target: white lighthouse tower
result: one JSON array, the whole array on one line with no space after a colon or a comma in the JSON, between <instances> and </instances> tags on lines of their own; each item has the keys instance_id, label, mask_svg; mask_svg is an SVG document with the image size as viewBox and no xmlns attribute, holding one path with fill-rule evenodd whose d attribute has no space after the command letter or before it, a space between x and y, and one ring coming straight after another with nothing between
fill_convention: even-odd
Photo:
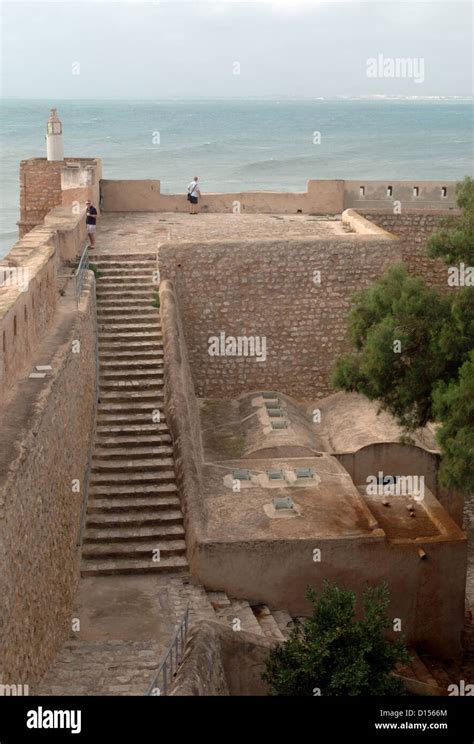
<instances>
[{"instance_id":1,"label":"white lighthouse tower","mask_svg":"<svg viewBox=\"0 0 474 744\"><path fill-rule=\"evenodd\" d=\"M64 160L64 149L62 133L62 125L58 117L56 108L51 108L49 118L47 124L46 144L47 148L47 161L60 161Z\"/></svg>"}]
</instances>

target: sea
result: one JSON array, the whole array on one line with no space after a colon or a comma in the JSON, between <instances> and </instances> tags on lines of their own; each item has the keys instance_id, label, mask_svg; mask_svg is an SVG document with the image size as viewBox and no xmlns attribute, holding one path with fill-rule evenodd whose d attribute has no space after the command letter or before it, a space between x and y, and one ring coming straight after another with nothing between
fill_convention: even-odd
<instances>
[{"instance_id":1,"label":"sea","mask_svg":"<svg viewBox=\"0 0 474 744\"><path fill-rule=\"evenodd\" d=\"M17 100L4 99L1 103L0 152L2 161L0 215L0 258L10 249L17 238L17 221L19 217L19 160L46 155L45 130L50 106L56 106L62 122L66 157L102 157L104 178L158 178L164 193L181 193L194 175L199 175L203 192L253 190L302 191L310 178L373 179L391 180L412 179L456 180L473 173L474 142L471 100L235 100L157 101Z\"/></svg>"}]
</instances>

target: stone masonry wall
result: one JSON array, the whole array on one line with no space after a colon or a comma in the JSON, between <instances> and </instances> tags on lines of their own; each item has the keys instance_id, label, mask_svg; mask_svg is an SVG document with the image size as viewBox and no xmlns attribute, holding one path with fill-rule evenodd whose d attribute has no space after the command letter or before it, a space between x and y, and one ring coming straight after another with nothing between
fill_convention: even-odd
<instances>
[{"instance_id":1,"label":"stone masonry wall","mask_svg":"<svg viewBox=\"0 0 474 744\"><path fill-rule=\"evenodd\" d=\"M93 276L89 275L88 283L79 312L73 312L50 364L54 370L42 382L25 380L16 397L3 409L0 453L0 594L2 598L0 613L0 675L2 683L35 684L51 662L70 629L72 600L79 576L80 551L77 547L85 481L94 423L96 396L96 313L91 290ZM32 401L29 397L35 383L41 386ZM80 353L73 353L72 343L80 340ZM80 493L73 490L73 479L80 481Z\"/></svg>"},{"instance_id":2,"label":"stone masonry wall","mask_svg":"<svg viewBox=\"0 0 474 744\"><path fill-rule=\"evenodd\" d=\"M164 369L165 399L165 409L166 417L173 441L175 471L179 486L181 505L183 511L189 564L193 566L193 556L204 521L204 507L202 497L202 459L200 426L198 408L184 340L184 335L175 292L171 283L163 280L160 284L160 309L164 350L166 362Z\"/></svg>"},{"instance_id":3,"label":"stone masonry wall","mask_svg":"<svg viewBox=\"0 0 474 744\"><path fill-rule=\"evenodd\" d=\"M441 223L447 216L446 212L419 213L415 214L409 213L394 214L393 211L363 211L357 211L379 226L397 236L401 239L403 260L405 261L410 272L424 278L427 282L447 289L447 267L442 261L429 259L427 255L426 244L427 238L438 229ZM453 210L449 216L459 216L458 210Z\"/></svg>"},{"instance_id":4,"label":"stone masonry wall","mask_svg":"<svg viewBox=\"0 0 474 744\"><path fill-rule=\"evenodd\" d=\"M56 314L58 295L57 277L61 270L61 261L81 254L86 241L85 219L83 214L73 214L69 207L52 209L45 218L45 223L35 227L16 243L0 263L0 406L11 393L20 376L24 375L41 340Z\"/></svg>"},{"instance_id":5,"label":"stone masonry wall","mask_svg":"<svg viewBox=\"0 0 474 744\"><path fill-rule=\"evenodd\" d=\"M306 239L251 241L212 241L197 243L164 244L160 248L159 265L162 279L171 279L175 287L197 397L233 397L245 391L273 388L298 398L319 397L328 394L332 362L346 347L346 319L353 292L371 284L393 263L401 260L401 249L397 240L387 236L348 236L347 240ZM250 356L209 356L209 338L224 331L227 336L257 336L266 338L267 358L263 363ZM315 284L316 271L321 272L321 284Z\"/></svg>"},{"instance_id":6,"label":"stone masonry wall","mask_svg":"<svg viewBox=\"0 0 474 744\"><path fill-rule=\"evenodd\" d=\"M93 158L68 158L62 161L49 161L45 158L33 158L20 162L20 219L18 223L20 240L37 225L41 224L49 211L58 206L73 206L77 212L78 207L84 208L85 200L90 198L99 208L101 168L101 161Z\"/></svg>"},{"instance_id":7,"label":"stone masonry wall","mask_svg":"<svg viewBox=\"0 0 474 744\"><path fill-rule=\"evenodd\" d=\"M49 161L43 158L33 158L20 163L20 211L19 234L21 238L35 226L42 222L49 210L60 205L62 200L61 191L61 172L64 165L64 161Z\"/></svg>"}]
</instances>

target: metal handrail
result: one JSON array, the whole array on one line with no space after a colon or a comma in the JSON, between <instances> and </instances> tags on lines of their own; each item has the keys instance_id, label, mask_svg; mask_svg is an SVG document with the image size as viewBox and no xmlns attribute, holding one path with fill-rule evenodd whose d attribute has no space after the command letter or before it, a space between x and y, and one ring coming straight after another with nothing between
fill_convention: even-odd
<instances>
[{"instance_id":1,"label":"metal handrail","mask_svg":"<svg viewBox=\"0 0 474 744\"><path fill-rule=\"evenodd\" d=\"M88 270L89 266L89 247L87 243L80 258L77 268L74 273L75 285L76 307L79 308L79 306L83 288L86 270Z\"/></svg>"},{"instance_id":2,"label":"metal handrail","mask_svg":"<svg viewBox=\"0 0 474 744\"><path fill-rule=\"evenodd\" d=\"M96 331L95 336L95 356L96 378L96 391L92 413L91 422L91 431L94 435L89 438L89 449L83 491L83 499L81 509L80 524L78 536L76 543L77 547L82 547L83 537L87 512L89 484L91 472L94 447L98 405L100 394L99 356L97 324L97 307L96 284L95 277L93 274L91 287L93 307L95 314Z\"/></svg>"},{"instance_id":3,"label":"metal handrail","mask_svg":"<svg viewBox=\"0 0 474 744\"><path fill-rule=\"evenodd\" d=\"M189 624L189 604L175 630L172 638L155 675L147 691L146 695L167 695L167 691L180 664L186 641ZM163 680L163 685L159 686L161 676ZM169 662L169 671L168 668L168 660ZM175 652L173 657L173 650Z\"/></svg>"}]
</instances>

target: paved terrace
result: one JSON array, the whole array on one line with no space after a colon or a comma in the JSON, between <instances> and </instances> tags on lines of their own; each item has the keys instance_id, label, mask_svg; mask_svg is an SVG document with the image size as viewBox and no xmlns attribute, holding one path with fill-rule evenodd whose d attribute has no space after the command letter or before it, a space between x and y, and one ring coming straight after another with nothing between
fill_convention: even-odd
<instances>
[{"instance_id":1,"label":"paved terrace","mask_svg":"<svg viewBox=\"0 0 474 744\"><path fill-rule=\"evenodd\" d=\"M217 213L192 215L179 213L121 213L103 213L98 221L97 248L98 253L135 253L156 251L164 241L196 241L221 239L234 240L304 237L328 238L343 237L347 233L340 220L316 217L307 215L242 215Z\"/></svg>"}]
</instances>

